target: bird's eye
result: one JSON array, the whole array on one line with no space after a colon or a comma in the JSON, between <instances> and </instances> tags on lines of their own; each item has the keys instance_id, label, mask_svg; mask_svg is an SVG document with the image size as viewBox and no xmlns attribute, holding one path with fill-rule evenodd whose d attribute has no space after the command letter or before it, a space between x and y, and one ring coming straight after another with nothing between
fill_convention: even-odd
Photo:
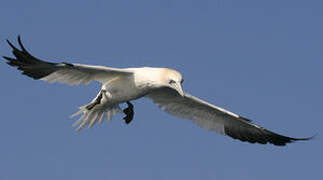
<instances>
[{"instance_id":1,"label":"bird's eye","mask_svg":"<svg viewBox=\"0 0 323 180\"><path fill-rule=\"evenodd\" d=\"M177 83L173 80L171 80L170 79L169 84Z\"/></svg>"}]
</instances>

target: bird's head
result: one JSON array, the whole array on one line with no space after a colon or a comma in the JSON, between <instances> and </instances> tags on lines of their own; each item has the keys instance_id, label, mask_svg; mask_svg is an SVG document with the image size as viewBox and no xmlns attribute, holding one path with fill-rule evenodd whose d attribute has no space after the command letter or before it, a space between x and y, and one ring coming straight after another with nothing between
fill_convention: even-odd
<instances>
[{"instance_id":1,"label":"bird's head","mask_svg":"<svg viewBox=\"0 0 323 180\"><path fill-rule=\"evenodd\" d=\"M162 73L163 73L162 78L162 82L163 86L165 86L173 89L177 91L179 95L184 96L184 92L181 85L183 83L183 79L182 75L178 71L166 68L165 68Z\"/></svg>"}]
</instances>

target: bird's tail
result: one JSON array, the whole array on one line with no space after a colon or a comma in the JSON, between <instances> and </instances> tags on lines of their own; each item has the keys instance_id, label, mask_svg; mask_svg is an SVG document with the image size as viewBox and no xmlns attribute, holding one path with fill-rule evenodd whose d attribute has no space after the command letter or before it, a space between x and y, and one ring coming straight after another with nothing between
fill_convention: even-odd
<instances>
[{"instance_id":1,"label":"bird's tail","mask_svg":"<svg viewBox=\"0 0 323 180\"><path fill-rule=\"evenodd\" d=\"M89 105L85 105L78 108L81 109L77 112L71 115L70 118L73 118L82 114L83 114L78 120L74 122L72 126L74 127L78 126L76 130L79 131L88 124L88 128L90 128L97 122L99 122L101 124L106 117L108 123L109 122L110 122L113 116L118 112L122 113L122 111L118 104L116 105L105 109L101 108L88 108L90 107L88 106L92 104L87 104Z\"/></svg>"}]
</instances>

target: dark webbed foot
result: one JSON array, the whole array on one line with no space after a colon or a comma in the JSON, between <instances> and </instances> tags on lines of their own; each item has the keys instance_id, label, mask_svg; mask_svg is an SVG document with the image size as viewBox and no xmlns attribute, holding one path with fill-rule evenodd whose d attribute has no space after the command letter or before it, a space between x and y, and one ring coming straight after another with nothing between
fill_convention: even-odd
<instances>
[{"instance_id":1,"label":"dark webbed foot","mask_svg":"<svg viewBox=\"0 0 323 180\"><path fill-rule=\"evenodd\" d=\"M126 124L128 124L133 120L134 114L134 109L133 111L134 107L133 104L128 101L126 102L127 104L129 106L122 111L127 115L123 118L125 120Z\"/></svg>"}]
</instances>

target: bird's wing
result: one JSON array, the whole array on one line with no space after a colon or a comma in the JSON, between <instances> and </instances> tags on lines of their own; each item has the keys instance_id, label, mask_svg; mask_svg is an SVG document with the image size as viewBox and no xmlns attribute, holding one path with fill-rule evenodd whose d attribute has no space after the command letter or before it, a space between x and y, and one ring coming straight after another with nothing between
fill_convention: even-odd
<instances>
[{"instance_id":1,"label":"bird's wing","mask_svg":"<svg viewBox=\"0 0 323 180\"><path fill-rule=\"evenodd\" d=\"M11 42L7 40L8 44L13 48L12 52L16 58L13 58L2 56L8 61L7 63L12 66L16 67L23 72L22 74L26 75L34 79L38 79L46 81L52 83L57 81L58 82L65 83L71 85L85 84L85 85L94 80L99 82L104 83L112 78L116 76L128 75L132 75L134 73L130 70L100 66L69 63L61 62L63 63L54 63L43 61L31 55L24 47L21 42L20 36L18 36L18 42L22 50L20 50L14 46Z\"/></svg>"},{"instance_id":2,"label":"bird's wing","mask_svg":"<svg viewBox=\"0 0 323 180\"><path fill-rule=\"evenodd\" d=\"M187 94L183 97L171 89L165 88L153 92L147 95L147 97L152 99L155 103L159 105L161 109L172 115L182 118L187 119L193 120L196 124L208 130L217 131L215 132L220 133L242 141L246 141L252 143L259 143L264 144L269 143L282 146L288 143L299 140L307 140L311 138L294 138L283 136L265 129L256 125L251 123L251 121L245 118L226 110L211 104L191 95Z\"/></svg>"}]
</instances>

